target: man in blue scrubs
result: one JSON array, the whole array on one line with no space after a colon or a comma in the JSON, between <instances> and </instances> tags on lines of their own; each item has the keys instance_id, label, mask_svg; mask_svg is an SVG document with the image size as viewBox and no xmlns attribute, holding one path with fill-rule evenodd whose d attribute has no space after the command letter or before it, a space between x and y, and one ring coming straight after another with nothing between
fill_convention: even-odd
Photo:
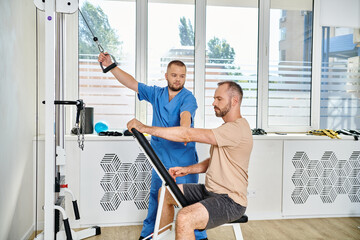
<instances>
[{"instance_id":1,"label":"man in blue scrubs","mask_svg":"<svg viewBox=\"0 0 360 240\"><path fill-rule=\"evenodd\" d=\"M111 72L120 83L138 93L139 100L145 100L152 104L153 110L153 117L152 126L165 127L173 127L177 126L194 127L194 119L197 106L196 100L190 91L184 88L186 77L186 67L184 63L178 60L174 60L168 64L167 70L165 77L168 83L167 87L148 86L142 83L138 83L132 76L117 67L111 69ZM195 146L195 142L190 142L186 144L175 142L152 136L151 139L151 145L167 169L177 166L188 166L198 163L198 158ZM158 192L162 184L161 179L153 169L150 193L148 214L143 224L143 228L139 240L153 233L156 217L158 202ZM177 179L177 184L186 183L198 183L198 174L192 174ZM106 54L100 53L98 61L102 63L104 67L111 65L112 63L110 56ZM195 232L196 239L208 239L205 231L199 232Z\"/></svg>"}]
</instances>

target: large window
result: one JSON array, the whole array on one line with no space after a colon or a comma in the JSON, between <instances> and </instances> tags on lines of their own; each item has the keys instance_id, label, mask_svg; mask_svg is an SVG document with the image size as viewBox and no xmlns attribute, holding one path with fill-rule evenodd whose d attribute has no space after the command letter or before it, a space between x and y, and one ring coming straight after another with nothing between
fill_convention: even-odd
<instances>
[{"instance_id":1,"label":"large window","mask_svg":"<svg viewBox=\"0 0 360 240\"><path fill-rule=\"evenodd\" d=\"M257 1L239 1L233 5L223 5L223 1L213 1L207 1L206 18L206 41L205 96L205 127L210 128L217 127L223 122L221 118L216 117L212 106L214 93L218 82L228 80L237 82L242 86L244 94L241 110L242 115L247 119L252 128L256 127L257 80L257 70L258 22L258 10Z\"/></svg>"},{"instance_id":2,"label":"large window","mask_svg":"<svg viewBox=\"0 0 360 240\"><path fill-rule=\"evenodd\" d=\"M110 129L122 129L126 128L126 123L135 116L135 96L134 92L120 84L113 76L110 72L104 74L101 69L97 60L99 52L97 47L89 30L85 24L79 13L79 92L80 98L84 100L86 107L94 107L94 123L101 121L106 121ZM79 5L82 12L99 42L105 50L114 56L122 69L135 77L135 34L136 26L135 22L136 10L136 3L133 1L101 1L89 0L87 1L80 1Z\"/></svg>"},{"instance_id":3,"label":"large window","mask_svg":"<svg viewBox=\"0 0 360 240\"><path fill-rule=\"evenodd\" d=\"M212 104L214 92L219 81L229 80L238 82L245 92L240 113L249 121L251 128L261 127L268 131L294 131L303 132L320 126L312 126L317 121L312 121L313 99L313 32L313 0L230 0L226 1L216 0L150 0L146 1L126 0L109 1L81 0L80 7L89 21L93 31L106 51L114 55L123 70L134 76L139 81L149 85L166 86L165 74L167 65L171 60L180 59L187 65L187 79L185 87L192 91L198 102L197 119L195 123L197 127L215 128L222 123L222 119L215 116ZM131 118L136 117L148 124L152 124L152 108L150 104L138 104L136 95L118 82L111 73L103 74L97 62L98 51L88 30L79 15L79 93L87 105L94 108L96 122L102 120L108 122L110 129L124 129ZM358 103L353 92L356 80L347 80L345 86L348 96L353 93L352 103ZM345 61L329 55L328 66ZM322 123L332 119L323 117L325 109L322 104ZM350 30L336 29L338 35ZM322 84L323 89L331 83ZM352 108L352 116L357 116ZM329 102L331 108L334 101Z\"/></svg>"},{"instance_id":4,"label":"large window","mask_svg":"<svg viewBox=\"0 0 360 240\"><path fill-rule=\"evenodd\" d=\"M267 126L310 126L312 69L312 35L313 23L312 1L296 0L290 1L271 1L270 12L269 64L268 73L268 103Z\"/></svg>"},{"instance_id":5,"label":"large window","mask_svg":"<svg viewBox=\"0 0 360 240\"><path fill-rule=\"evenodd\" d=\"M323 27L322 38L322 57L321 90L320 128L331 129L360 129L360 33L359 29L334 27Z\"/></svg>"},{"instance_id":6,"label":"large window","mask_svg":"<svg viewBox=\"0 0 360 240\"><path fill-rule=\"evenodd\" d=\"M148 0L148 7L148 71L147 85L167 86L167 82L165 78L168 63L173 60L181 60L187 65L187 73L185 85L184 87L193 92L194 90L194 40L194 20L195 0L187 1L164 1ZM152 124L152 106L147 103L147 123Z\"/></svg>"}]
</instances>

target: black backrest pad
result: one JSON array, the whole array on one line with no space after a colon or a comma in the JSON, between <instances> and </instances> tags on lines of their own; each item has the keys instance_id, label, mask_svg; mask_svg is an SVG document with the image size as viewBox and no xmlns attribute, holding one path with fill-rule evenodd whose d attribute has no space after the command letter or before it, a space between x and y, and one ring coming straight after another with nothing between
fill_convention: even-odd
<instances>
[{"instance_id":1,"label":"black backrest pad","mask_svg":"<svg viewBox=\"0 0 360 240\"><path fill-rule=\"evenodd\" d=\"M162 177L170 188L173 193L179 202L182 206L183 207L185 207L189 205L186 199L181 191L173 179L168 172L163 164L158 157L149 143L145 136L134 128L131 130L134 136L138 141L141 146L147 155L150 159L149 159L153 164L153 165L157 170L157 171Z\"/></svg>"}]
</instances>

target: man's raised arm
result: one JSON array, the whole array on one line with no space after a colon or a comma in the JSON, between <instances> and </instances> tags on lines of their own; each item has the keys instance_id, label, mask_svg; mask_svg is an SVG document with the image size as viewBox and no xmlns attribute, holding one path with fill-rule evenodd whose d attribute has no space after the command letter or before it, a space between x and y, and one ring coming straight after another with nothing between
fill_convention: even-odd
<instances>
[{"instance_id":1,"label":"man's raised arm","mask_svg":"<svg viewBox=\"0 0 360 240\"><path fill-rule=\"evenodd\" d=\"M116 67L110 70L110 71L119 82L128 88L134 90L137 94L138 92L138 82L129 74L118 67ZM104 67L111 65L112 63L110 55L109 55L106 53L100 53L98 59L98 61L102 63Z\"/></svg>"},{"instance_id":2,"label":"man's raised arm","mask_svg":"<svg viewBox=\"0 0 360 240\"><path fill-rule=\"evenodd\" d=\"M190 128L186 127L170 127L166 128L162 127L154 127L145 125L140 122L135 118L128 122L127 126L130 131L134 128L143 133L147 133L153 136L160 137L171 141L180 142L196 142L205 143L213 145L217 145L214 133L209 129Z\"/></svg>"}]
</instances>

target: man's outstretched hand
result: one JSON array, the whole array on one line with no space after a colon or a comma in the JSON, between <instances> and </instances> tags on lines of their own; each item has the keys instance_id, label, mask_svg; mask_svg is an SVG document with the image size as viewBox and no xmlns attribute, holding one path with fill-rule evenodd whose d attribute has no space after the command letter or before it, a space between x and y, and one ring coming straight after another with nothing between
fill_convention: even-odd
<instances>
[{"instance_id":1,"label":"man's outstretched hand","mask_svg":"<svg viewBox=\"0 0 360 240\"><path fill-rule=\"evenodd\" d=\"M138 130L139 132L143 133L145 125L143 124L135 118L134 118L128 122L127 125L128 130L131 132L131 129L134 128Z\"/></svg>"}]
</instances>

